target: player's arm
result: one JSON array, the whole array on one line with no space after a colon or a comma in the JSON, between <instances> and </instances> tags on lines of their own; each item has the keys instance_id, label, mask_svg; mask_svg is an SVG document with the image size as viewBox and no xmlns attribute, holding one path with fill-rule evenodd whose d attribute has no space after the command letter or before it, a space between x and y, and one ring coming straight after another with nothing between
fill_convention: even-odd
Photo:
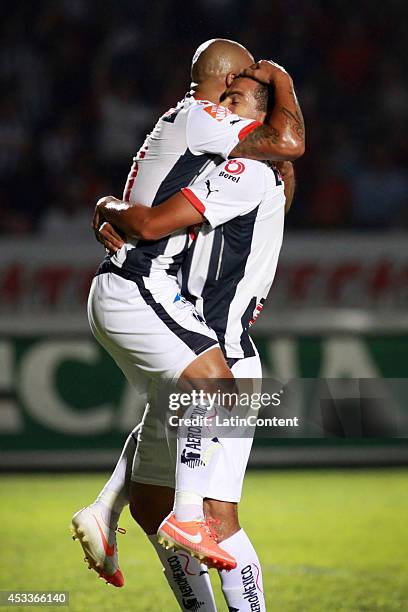
<instances>
[{"instance_id":1,"label":"player's arm","mask_svg":"<svg viewBox=\"0 0 408 612\"><path fill-rule=\"evenodd\" d=\"M276 166L278 169L284 182L285 204L285 215L287 214L292 204L295 191L295 184L296 186L295 178L294 165L290 162L286 161L284 162L276 162Z\"/></svg>"},{"instance_id":2,"label":"player's arm","mask_svg":"<svg viewBox=\"0 0 408 612\"><path fill-rule=\"evenodd\" d=\"M112 196L108 196L99 200L96 206L93 225L96 234L106 247L115 252L123 243L114 244L111 225L128 235L148 240L157 240L181 229L207 221L214 227L250 210L259 204L264 193L265 184L262 165L249 160L244 163L236 161L224 162L204 179L182 190L159 205L151 208L138 204L132 204L117 199ZM235 175L224 176L234 169ZM239 181L230 180L239 176ZM108 222L108 226L103 226L103 222ZM112 243L115 248L109 248Z\"/></svg>"},{"instance_id":3,"label":"player's arm","mask_svg":"<svg viewBox=\"0 0 408 612\"><path fill-rule=\"evenodd\" d=\"M270 61L263 60L242 71L242 76L247 76L273 87L275 92L275 104L267 122L253 129L230 153L230 157L242 157L260 160L292 161L303 155L305 148L305 127L302 112L296 95L291 77L282 67Z\"/></svg>"},{"instance_id":4,"label":"player's arm","mask_svg":"<svg viewBox=\"0 0 408 612\"><path fill-rule=\"evenodd\" d=\"M166 236L178 230L203 222L204 218L203 214L189 202L182 192L178 192L160 205L152 208L137 204L131 204L118 199L112 196L108 196L99 200L96 206L93 224L93 229L102 239L103 244L114 252L123 245L123 241L118 240L118 234L109 226L113 226L129 236L133 236L145 240L156 240ZM104 221L111 225L103 227Z\"/></svg>"}]
</instances>

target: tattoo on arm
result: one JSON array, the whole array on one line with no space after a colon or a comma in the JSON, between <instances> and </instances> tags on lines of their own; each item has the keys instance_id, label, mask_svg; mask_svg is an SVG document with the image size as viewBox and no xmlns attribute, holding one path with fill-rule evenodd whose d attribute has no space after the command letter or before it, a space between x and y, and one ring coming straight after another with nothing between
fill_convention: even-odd
<instances>
[{"instance_id":1,"label":"tattoo on arm","mask_svg":"<svg viewBox=\"0 0 408 612\"><path fill-rule=\"evenodd\" d=\"M231 153L231 155L239 157L241 156L249 158L259 159L263 159L263 156L259 154L262 151L263 145L269 150L271 143L274 145L278 144L280 136L279 131L274 127L266 125L261 125L256 128L243 140L237 145Z\"/></svg>"},{"instance_id":2,"label":"tattoo on arm","mask_svg":"<svg viewBox=\"0 0 408 612\"><path fill-rule=\"evenodd\" d=\"M255 129L231 151L230 156L250 158L257 160L292 160L303 154L305 138L305 128L302 113L293 88L280 93L280 100L276 100L274 109L269 118L268 123Z\"/></svg>"},{"instance_id":3,"label":"tattoo on arm","mask_svg":"<svg viewBox=\"0 0 408 612\"><path fill-rule=\"evenodd\" d=\"M288 121L291 127L296 133L303 142L305 137L304 130L304 123L303 118L299 110L296 108L294 112L285 107L281 107L280 111L284 114Z\"/></svg>"}]
</instances>

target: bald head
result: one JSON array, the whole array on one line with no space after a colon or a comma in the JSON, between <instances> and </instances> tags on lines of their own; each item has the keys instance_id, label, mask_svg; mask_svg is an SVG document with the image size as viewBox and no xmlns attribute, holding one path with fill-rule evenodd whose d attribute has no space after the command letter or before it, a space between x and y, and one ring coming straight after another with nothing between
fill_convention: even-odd
<instances>
[{"instance_id":1,"label":"bald head","mask_svg":"<svg viewBox=\"0 0 408 612\"><path fill-rule=\"evenodd\" d=\"M254 63L254 58L243 46L236 42L225 39L212 39L200 45L193 56L191 71L191 77L194 84L201 85L210 80L225 80L228 74L238 75L245 68Z\"/></svg>"}]
</instances>

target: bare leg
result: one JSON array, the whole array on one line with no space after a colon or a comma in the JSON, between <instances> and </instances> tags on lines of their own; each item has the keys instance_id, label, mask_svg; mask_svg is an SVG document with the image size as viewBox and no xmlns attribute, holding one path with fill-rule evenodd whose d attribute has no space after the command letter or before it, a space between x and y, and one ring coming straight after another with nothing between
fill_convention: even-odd
<instances>
[{"instance_id":1,"label":"bare leg","mask_svg":"<svg viewBox=\"0 0 408 612\"><path fill-rule=\"evenodd\" d=\"M238 517L238 504L236 503L221 501L208 498L204 500L204 511L206 519L213 519L214 523L213 523L215 531L217 532L218 540L220 542L230 537L241 529Z\"/></svg>"}]
</instances>

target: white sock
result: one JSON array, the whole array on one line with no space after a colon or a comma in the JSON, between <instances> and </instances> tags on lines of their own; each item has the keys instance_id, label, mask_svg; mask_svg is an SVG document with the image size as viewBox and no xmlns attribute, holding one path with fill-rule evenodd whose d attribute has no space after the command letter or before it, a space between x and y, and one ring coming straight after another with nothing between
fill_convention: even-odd
<instances>
[{"instance_id":1,"label":"white sock","mask_svg":"<svg viewBox=\"0 0 408 612\"><path fill-rule=\"evenodd\" d=\"M101 491L98 496L95 503L101 506L107 516L106 522L115 528L119 517L124 508L129 502L129 492L133 460L137 444L137 434L140 424L130 433L126 441L119 459L113 472L110 478Z\"/></svg>"},{"instance_id":2,"label":"white sock","mask_svg":"<svg viewBox=\"0 0 408 612\"><path fill-rule=\"evenodd\" d=\"M175 516L177 520L186 522L194 520L203 520L204 516L203 509L203 497L199 494L182 491L175 491L174 510Z\"/></svg>"},{"instance_id":3,"label":"white sock","mask_svg":"<svg viewBox=\"0 0 408 612\"><path fill-rule=\"evenodd\" d=\"M170 550L166 550L158 543L156 534L147 536L155 549L163 565L164 574L180 606L181 610L186 611L217 612L216 606L208 571L206 566L200 563L185 552L180 552L176 553Z\"/></svg>"},{"instance_id":4,"label":"white sock","mask_svg":"<svg viewBox=\"0 0 408 612\"><path fill-rule=\"evenodd\" d=\"M237 533L226 539L221 542L220 546L229 553L234 556L237 562L237 567L230 571L219 571L224 596L230 611L239 610L239 612L266 612L263 590L261 565L255 550L252 544L244 530L240 529Z\"/></svg>"},{"instance_id":5,"label":"white sock","mask_svg":"<svg viewBox=\"0 0 408 612\"><path fill-rule=\"evenodd\" d=\"M223 407L217 406L207 411L208 404L201 402L196 405L192 405L187 408L182 419L195 419L194 425L188 426L183 423L178 427L176 480L176 490L174 510L177 520L186 521L194 520L203 516L202 500L206 495L210 478L215 468L217 456L217 451L222 447L218 437L218 429L215 418L216 414L223 418L227 412Z\"/></svg>"}]
</instances>

